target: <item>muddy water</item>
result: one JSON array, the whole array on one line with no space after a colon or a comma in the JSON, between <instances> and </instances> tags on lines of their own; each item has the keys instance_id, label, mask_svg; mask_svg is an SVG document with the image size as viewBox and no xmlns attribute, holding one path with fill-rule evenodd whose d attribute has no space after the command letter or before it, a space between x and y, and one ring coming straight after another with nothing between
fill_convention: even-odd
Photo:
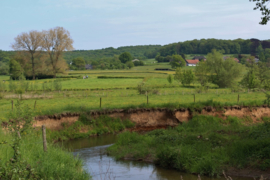
<instances>
[{"instance_id":1,"label":"muddy water","mask_svg":"<svg viewBox=\"0 0 270 180\"><path fill-rule=\"evenodd\" d=\"M116 135L107 135L105 136L97 137L93 137L86 139L73 140L62 143L63 146L70 149L73 152L75 156L77 155L83 159L85 164L84 167L92 176L93 180L105 180L109 179L122 180L180 180L182 175L183 180L196 180L199 178L197 176L189 174L179 172L175 170L162 168L152 164L142 162L130 161L117 161L112 157L106 155L106 148L112 145L116 140ZM201 177L202 180L225 180L225 178L217 178ZM233 177L233 180L251 180L251 178L245 178Z\"/></svg>"}]
</instances>

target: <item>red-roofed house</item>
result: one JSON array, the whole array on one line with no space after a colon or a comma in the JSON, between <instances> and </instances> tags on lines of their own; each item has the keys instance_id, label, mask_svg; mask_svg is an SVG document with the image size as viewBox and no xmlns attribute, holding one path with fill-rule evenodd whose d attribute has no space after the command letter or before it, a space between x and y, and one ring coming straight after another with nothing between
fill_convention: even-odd
<instances>
[{"instance_id":1,"label":"red-roofed house","mask_svg":"<svg viewBox=\"0 0 270 180\"><path fill-rule=\"evenodd\" d=\"M236 61L238 64L239 62L239 60L237 58L233 58L235 62Z\"/></svg>"},{"instance_id":2,"label":"red-roofed house","mask_svg":"<svg viewBox=\"0 0 270 180\"><path fill-rule=\"evenodd\" d=\"M186 60L186 65L189 66L196 66L197 64L198 62L199 64L199 60L197 59L193 59L195 60Z\"/></svg>"}]
</instances>

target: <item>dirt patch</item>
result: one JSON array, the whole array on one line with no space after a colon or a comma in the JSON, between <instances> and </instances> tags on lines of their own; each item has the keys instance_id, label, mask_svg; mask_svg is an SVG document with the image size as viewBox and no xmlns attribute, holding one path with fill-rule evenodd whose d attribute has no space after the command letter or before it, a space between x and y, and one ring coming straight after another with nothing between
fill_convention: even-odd
<instances>
[{"instance_id":1,"label":"dirt patch","mask_svg":"<svg viewBox=\"0 0 270 180\"><path fill-rule=\"evenodd\" d=\"M224 107L224 109L217 109L210 107L206 107L200 111L192 111L188 109L179 109L171 110L163 108L155 109L133 109L125 110L121 109L102 111L94 111L88 112L93 118L97 118L102 115L106 115L115 118L119 118L123 120L128 119L137 124L135 128L143 130L148 130L160 128L164 128L170 126L176 126L180 123L187 122L192 118L194 114L208 115L215 116L225 119L229 116L236 117L243 119L245 118L253 123L261 122L262 117L270 117L270 108L264 106L262 107L247 107L234 106L230 107ZM63 113L61 114L54 115L48 116L41 116L35 117L35 121L34 126L39 127L44 124L47 128L52 129L58 130L63 128L63 125L69 125L79 120L80 113Z\"/></svg>"},{"instance_id":2,"label":"dirt patch","mask_svg":"<svg viewBox=\"0 0 270 180\"><path fill-rule=\"evenodd\" d=\"M35 127L41 127L43 125L47 126L46 127L46 128L55 130L59 130L64 128L64 126L73 124L74 122L78 121L79 117L80 116L76 116L72 117L64 117L59 120L58 118L58 120L50 118L44 119L46 120L39 121L35 121L33 125Z\"/></svg>"}]
</instances>

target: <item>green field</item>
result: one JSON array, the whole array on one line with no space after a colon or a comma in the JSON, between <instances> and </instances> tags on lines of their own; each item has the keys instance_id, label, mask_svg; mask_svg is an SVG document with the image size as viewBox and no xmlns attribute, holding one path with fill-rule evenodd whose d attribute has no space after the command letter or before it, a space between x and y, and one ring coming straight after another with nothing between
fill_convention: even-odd
<instances>
[{"instance_id":1,"label":"green field","mask_svg":"<svg viewBox=\"0 0 270 180\"><path fill-rule=\"evenodd\" d=\"M239 92L234 92L230 89L216 89L212 86L208 91L200 93L198 89L199 85L196 81L188 87L181 86L176 80L171 84L168 83L167 78L168 74L174 74L174 71L155 71L154 68L161 67L171 68L168 63L153 63L146 66L135 67L129 70L101 70L69 71L65 74L59 74L58 76L63 78L57 78L60 82L61 86L61 90L54 90L54 79L44 79L32 81L27 80L23 81L9 81L9 76L0 76L1 83L0 84L0 111L2 120L7 120L7 116L11 111L11 100L15 103L17 99L22 99L24 104L33 107L36 101L35 115L59 113L65 111L80 111L83 109L91 110L100 108L100 98L102 98L102 103L101 108L116 108L139 107L143 106L152 107L159 107L166 106L181 107L194 102L194 94L196 103L200 103L209 101L217 103L235 105L233 104L246 105L250 104L261 105L265 101L265 94L262 92L252 92L242 88ZM137 87L143 81L149 90L143 94L139 94ZM28 85L27 91L20 92L20 89L24 88L27 83ZM89 79L81 79L88 74ZM105 76L108 78L97 78L100 76ZM149 104L147 102L146 94L148 95ZM238 93L241 96L238 103ZM150 64L153 59L147 60ZM184 67L193 69L195 67ZM12 90L10 84L14 86ZM5 80L4 84L1 80Z\"/></svg>"}]
</instances>

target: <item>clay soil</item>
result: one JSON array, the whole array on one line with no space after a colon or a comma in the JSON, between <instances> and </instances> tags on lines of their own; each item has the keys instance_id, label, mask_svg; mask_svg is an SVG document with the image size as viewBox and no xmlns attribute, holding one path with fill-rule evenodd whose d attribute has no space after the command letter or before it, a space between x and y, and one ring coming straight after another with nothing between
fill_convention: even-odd
<instances>
[{"instance_id":1,"label":"clay soil","mask_svg":"<svg viewBox=\"0 0 270 180\"><path fill-rule=\"evenodd\" d=\"M163 108L157 109L136 109L124 110L120 109L108 111L95 111L89 112L93 118L97 118L102 115L106 115L113 118L128 119L137 124L134 130L151 130L159 128L163 128L176 126L181 123L189 121L193 116L195 114L217 116L225 120L228 116L237 117L242 119L246 119L248 123L257 123L262 122L262 117L270 117L270 108L264 106L260 107L249 107L233 106L231 107L224 107L223 110L218 110L214 108L210 107L206 107L201 111L192 110L188 109L179 109L171 110ZM62 114L46 116L41 116L35 117L35 121L33 126L40 127L45 124L47 128L54 130L59 130L63 128L63 124L70 125L79 120L80 113L62 113Z\"/></svg>"}]
</instances>

